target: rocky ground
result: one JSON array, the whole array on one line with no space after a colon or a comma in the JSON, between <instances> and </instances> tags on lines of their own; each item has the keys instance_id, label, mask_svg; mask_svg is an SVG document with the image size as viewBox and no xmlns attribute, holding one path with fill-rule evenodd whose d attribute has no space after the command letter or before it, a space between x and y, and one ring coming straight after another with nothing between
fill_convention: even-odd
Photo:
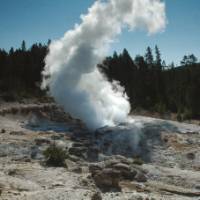
<instances>
[{"instance_id":1,"label":"rocky ground","mask_svg":"<svg viewBox=\"0 0 200 200\"><path fill-rule=\"evenodd\" d=\"M200 199L200 128L198 125L186 124L137 116L130 118L129 123L121 124L115 127L104 127L94 131L89 131L80 120L73 119L54 104L48 104L28 103L24 104L13 103L0 105L0 199L7 200L53 200L57 199L62 200L99 200L103 199L108 200L112 199L121 200L158 200L163 199L175 200ZM50 145L54 145L66 151L65 167L51 167L46 165L43 153Z\"/></svg>"}]
</instances>

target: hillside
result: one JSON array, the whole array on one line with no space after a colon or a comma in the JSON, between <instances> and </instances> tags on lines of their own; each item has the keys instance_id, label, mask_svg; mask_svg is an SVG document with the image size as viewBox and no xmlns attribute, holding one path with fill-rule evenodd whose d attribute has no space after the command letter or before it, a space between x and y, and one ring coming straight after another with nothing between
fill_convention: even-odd
<instances>
[{"instance_id":1,"label":"hillside","mask_svg":"<svg viewBox=\"0 0 200 200\"><path fill-rule=\"evenodd\" d=\"M0 195L1 199L14 200L18 199L23 200L27 199L31 200L46 199L103 199L107 200L116 199L130 199L134 200L145 199L173 199L181 200L198 199L200 196L200 190L199 186L200 174L199 156L200 127L195 125L181 123L137 116L132 116L130 124L124 124L114 127L106 127L99 129L94 132L89 131L80 120L73 119L54 104L35 104L30 102L26 104L13 103L8 106L1 105L0 112L0 138L1 142L0 147ZM66 167L53 167L45 164L45 158L43 153L51 144L55 144L66 151L68 155L65 159Z\"/></svg>"}]
</instances>

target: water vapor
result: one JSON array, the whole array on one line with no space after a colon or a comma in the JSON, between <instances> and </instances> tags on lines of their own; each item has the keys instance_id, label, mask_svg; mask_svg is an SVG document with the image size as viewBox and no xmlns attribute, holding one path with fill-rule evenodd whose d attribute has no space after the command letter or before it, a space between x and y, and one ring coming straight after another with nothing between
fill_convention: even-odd
<instances>
[{"instance_id":1,"label":"water vapor","mask_svg":"<svg viewBox=\"0 0 200 200\"><path fill-rule=\"evenodd\" d=\"M97 70L96 65L104 59L112 42L114 42L123 29L133 30L137 28L147 30L148 34L152 34L164 30L166 22L165 11L165 4L159 0L97 0L88 10L87 15L81 15L81 23L75 25L73 29L66 32L62 38L52 42L49 48L49 52L45 59L45 68L43 72L43 79L42 88L49 88L51 94L59 104L63 105L64 109L75 117L83 120L91 128L95 128L107 125L113 125L116 123L125 121L130 110L129 102L123 88L117 83L109 83L103 75Z\"/></svg>"}]
</instances>

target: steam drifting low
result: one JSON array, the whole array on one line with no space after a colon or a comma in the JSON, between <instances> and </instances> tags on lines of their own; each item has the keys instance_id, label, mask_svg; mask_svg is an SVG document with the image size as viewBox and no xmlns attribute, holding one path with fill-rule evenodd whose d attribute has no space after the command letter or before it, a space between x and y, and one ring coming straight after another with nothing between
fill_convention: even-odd
<instances>
[{"instance_id":1,"label":"steam drifting low","mask_svg":"<svg viewBox=\"0 0 200 200\"><path fill-rule=\"evenodd\" d=\"M101 73L96 69L96 65L102 61L108 51L111 44L122 31L123 28L128 28L131 30L138 28L147 30L149 34L161 31L165 28L166 21L165 12L165 4L159 0L109 0L105 1L97 0L88 10L88 14L81 16L81 23L75 25L74 29L66 32L63 38L52 42L49 48L49 52L45 60L46 65L43 74L43 79L42 88L49 88L51 94L59 104L63 105L66 111L70 113L75 117L82 119L91 128L95 128L107 125L113 125L116 123L126 121L130 108L127 96L124 92L123 88L116 83L109 83Z\"/></svg>"}]
</instances>

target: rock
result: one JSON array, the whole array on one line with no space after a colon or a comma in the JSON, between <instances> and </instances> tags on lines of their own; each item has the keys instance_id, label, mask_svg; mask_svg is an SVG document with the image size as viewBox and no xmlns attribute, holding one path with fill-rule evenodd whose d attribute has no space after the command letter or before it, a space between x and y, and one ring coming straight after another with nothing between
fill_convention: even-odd
<instances>
[{"instance_id":1,"label":"rock","mask_svg":"<svg viewBox=\"0 0 200 200\"><path fill-rule=\"evenodd\" d=\"M61 140L58 140L54 142L57 147L64 149L66 149L66 143L65 142Z\"/></svg>"},{"instance_id":2,"label":"rock","mask_svg":"<svg viewBox=\"0 0 200 200\"><path fill-rule=\"evenodd\" d=\"M69 148L69 154L70 154L80 157L84 157L84 155L87 151L87 148L85 147L73 147Z\"/></svg>"},{"instance_id":3,"label":"rock","mask_svg":"<svg viewBox=\"0 0 200 200\"><path fill-rule=\"evenodd\" d=\"M113 167L113 165L114 165L120 162L118 160L114 158L115 159L109 159L105 161L105 165L108 167Z\"/></svg>"},{"instance_id":4,"label":"rock","mask_svg":"<svg viewBox=\"0 0 200 200\"><path fill-rule=\"evenodd\" d=\"M1 129L1 133L5 133L7 131L5 129Z\"/></svg>"},{"instance_id":5,"label":"rock","mask_svg":"<svg viewBox=\"0 0 200 200\"><path fill-rule=\"evenodd\" d=\"M82 173L82 168L80 167L75 167L71 169L72 172L80 174Z\"/></svg>"},{"instance_id":6,"label":"rock","mask_svg":"<svg viewBox=\"0 0 200 200\"><path fill-rule=\"evenodd\" d=\"M14 176L18 174L18 169L9 169L7 173L9 176Z\"/></svg>"},{"instance_id":7,"label":"rock","mask_svg":"<svg viewBox=\"0 0 200 200\"><path fill-rule=\"evenodd\" d=\"M121 170L130 171L130 166L126 164L122 163L116 163L118 164L114 164L113 167L118 170L123 171Z\"/></svg>"},{"instance_id":8,"label":"rock","mask_svg":"<svg viewBox=\"0 0 200 200\"><path fill-rule=\"evenodd\" d=\"M89 179L87 178L83 178L81 182L81 185L85 187L89 187L90 183L91 184Z\"/></svg>"},{"instance_id":9,"label":"rock","mask_svg":"<svg viewBox=\"0 0 200 200\"><path fill-rule=\"evenodd\" d=\"M133 180L137 173L137 171L130 168L130 166L126 164L120 163L116 164L112 167L115 169L120 171L121 175L122 178L124 179Z\"/></svg>"},{"instance_id":10,"label":"rock","mask_svg":"<svg viewBox=\"0 0 200 200\"><path fill-rule=\"evenodd\" d=\"M195 153L191 152L186 155L189 160L194 160L195 158Z\"/></svg>"},{"instance_id":11,"label":"rock","mask_svg":"<svg viewBox=\"0 0 200 200\"><path fill-rule=\"evenodd\" d=\"M9 133L11 134L9 135L16 135L20 136L21 135L25 135L25 133L21 131L13 131Z\"/></svg>"},{"instance_id":12,"label":"rock","mask_svg":"<svg viewBox=\"0 0 200 200\"><path fill-rule=\"evenodd\" d=\"M95 147L91 147L93 148L88 148L87 155L87 159L90 161L98 161L99 159L99 149Z\"/></svg>"},{"instance_id":13,"label":"rock","mask_svg":"<svg viewBox=\"0 0 200 200\"><path fill-rule=\"evenodd\" d=\"M136 170L133 170L129 171L121 171L121 174L124 179L130 180L134 180L135 176L137 175L137 171Z\"/></svg>"},{"instance_id":14,"label":"rock","mask_svg":"<svg viewBox=\"0 0 200 200\"><path fill-rule=\"evenodd\" d=\"M195 188L195 189L200 190L200 185L196 185Z\"/></svg>"},{"instance_id":15,"label":"rock","mask_svg":"<svg viewBox=\"0 0 200 200\"><path fill-rule=\"evenodd\" d=\"M31 159L27 156L19 156L12 158L12 161L17 161L20 162L18 161L23 162L31 162Z\"/></svg>"},{"instance_id":16,"label":"rock","mask_svg":"<svg viewBox=\"0 0 200 200\"><path fill-rule=\"evenodd\" d=\"M129 159L121 155L116 155L115 158L116 159L120 161L121 163L130 164L131 164L133 160L131 159Z\"/></svg>"},{"instance_id":17,"label":"rock","mask_svg":"<svg viewBox=\"0 0 200 200\"><path fill-rule=\"evenodd\" d=\"M51 142L51 140L47 138L43 137L39 137L41 138L36 138L35 141L36 145L40 146L41 145L46 144L50 144Z\"/></svg>"},{"instance_id":18,"label":"rock","mask_svg":"<svg viewBox=\"0 0 200 200\"><path fill-rule=\"evenodd\" d=\"M135 158L133 162L133 164L139 165L143 165L144 163L144 161L140 158Z\"/></svg>"},{"instance_id":19,"label":"rock","mask_svg":"<svg viewBox=\"0 0 200 200\"><path fill-rule=\"evenodd\" d=\"M100 192L96 192L92 195L91 200L102 200L102 197Z\"/></svg>"},{"instance_id":20,"label":"rock","mask_svg":"<svg viewBox=\"0 0 200 200\"><path fill-rule=\"evenodd\" d=\"M31 147L31 151L30 155L31 159L35 159L37 156L39 152L39 150L37 146L33 146Z\"/></svg>"},{"instance_id":21,"label":"rock","mask_svg":"<svg viewBox=\"0 0 200 200\"><path fill-rule=\"evenodd\" d=\"M103 171L98 171L94 176L94 180L96 185L101 189L106 190L104 191L108 191L112 188L119 190L121 190L119 185L120 177L120 171L111 169L112 168L108 168L106 169L101 170Z\"/></svg>"},{"instance_id":22,"label":"rock","mask_svg":"<svg viewBox=\"0 0 200 200\"><path fill-rule=\"evenodd\" d=\"M89 166L89 170L92 175L93 175L98 171L99 171L103 170L103 166L102 166L99 164L93 164Z\"/></svg>"},{"instance_id":23,"label":"rock","mask_svg":"<svg viewBox=\"0 0 200 200\"><path fill-rule=\"evenodd\" d=\"M139 169L135 169L132 165L128 164L128 162L125 163L121 162L121 160L125 161L128 160L123 158L125 157L120 157L120 161L119 158L118 161L115 157L108 160L100 162L101 163L92 164L89 166L89 170L91 173L92 177L99 188L104 190L108 190L112 188L114 188L118 190L121 190L121 187L119 186L119 182L124 180L128 180L133 181L138 173ZM144 182L146 177L142 177L142 175L138 175L137 179ZM140 172L141 174L143 173L141 172Z\"/></svg>"},{"instance_id":24,"label":"rock","mask_svg":"<svg viewBox=\"0 0 200 200\"><path fill-rule=\"evenodd\" d=\"M80 161L80 158L74 155L68 155L68 159L74 162L76 162Z\"/></svg>"},{"instance_id":25,"label":"rock","mask_svg":"<svg viewBox=\"0 0 200 200\"><path fill-rule=\"evenodd\" d=\"M65 185L61 182L56 182L52 184L53 189L54 188L59 187L64 187Z\"/></svg>"},{"instance_id":26,"label":"rock","mask_svg":"<svg viewBox=\"0 0 200 200\"><path fill-rule=\"evenodd\" d=\"M79 142L74 142L72 145L72 147L83 147L85 145L83 143Z\"/></svg>"},{"instance_id":27,"label":"rock","mask_svg":"<svg viewBox=\"0 0 200 200\"><path fill-rule=\"evenodd\" d=\"M60 140L64 138L64 135L62 134L55 134L57 135L52 135L51 138L53 140Z\"/></svg>"},{"instance_id":28,"label":"rock","mask_svg":"<svg viewBox=\"0 0 200 200\"><path fill-rule=\"evenodd\" d=\"M135 178L136 181L141 182L147 182L147 178L144 174L140 172L140 173L137 174Z\"/></svg>"}]
</instances>

